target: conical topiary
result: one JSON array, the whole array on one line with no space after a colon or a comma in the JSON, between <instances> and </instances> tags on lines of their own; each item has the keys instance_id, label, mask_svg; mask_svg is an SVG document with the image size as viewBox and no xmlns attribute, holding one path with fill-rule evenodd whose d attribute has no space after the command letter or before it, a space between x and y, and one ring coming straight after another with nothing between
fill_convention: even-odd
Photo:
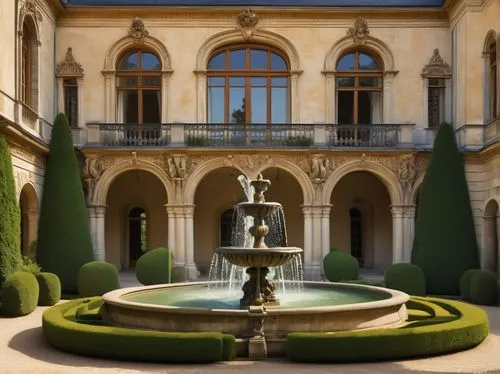
<instances>
[{"instance_id":1,"label":"conical topiary","mask_svg":"<svg viewBox=\"0 0 500 374\"><path fill-rule=\"evenodd\" d=\"M2 134L0 134L0 205L2 212L0 215L0 284L1 286L7 277L21 266L20 237L20 215L19 208L16 196L11 157L6 140Z\"/></svg>"},{"instance_id":2,"label":"conical topiary","mask_svg":"<svg viewBox=\"0 0 500 374\"><path fill-rule=\"evenodd\" d=\"M45 174L44 185L39 224L37 247L37 261L45 272L55 273L61 281L61 287L64 292L76 293L78 272L82 265L93 260L93 253L88 218L81 179L75 152L73 146L72 136L66 116L61 113L56 116L53 128Z\"/></svg>"},{"instance_id":3,"label":"conical topiary","mask_svg":"<svg viewBox=\"0 0 500 374\"><path fill-rule=\"evenodd\" d=\"M479 267L478 250L472 210L462 157L458 150L452 125L442 124L438 129L431 158L425 176L420 193L411 262L423 270L426 280L427 294L441 294L458 295L460 279L466 270Z\"/></svg>"}]
</instances>

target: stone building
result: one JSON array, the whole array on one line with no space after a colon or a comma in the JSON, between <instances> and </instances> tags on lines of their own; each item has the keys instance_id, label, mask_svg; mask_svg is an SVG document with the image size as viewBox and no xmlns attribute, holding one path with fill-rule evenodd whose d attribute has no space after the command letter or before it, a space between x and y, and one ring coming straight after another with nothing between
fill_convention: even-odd
<instances>
[{"instance_id":1,"label":"stone building","mask_svg":"<svg viewBox=\"0 0 500 374\"><path fill-rule=\"evenodd\" d=\"M22 211L22 252L27 253L36 234L45 163L52 122L57 112L66 112L73 130L75 147L81 151L82 171L96 258L128 269L145 249L167 245L175 250L176 278L194 279L207 273L215 246L229 243L232 206L246 197L237 178L241 174L253 179L260 172L273 183L266 199L282 203L285 211L289 245L303 247L306 278L320 278L322 258L333 247L356 255L363 267L381 270L390 263L410 260L417 199L437 125L444 120L453 123L464 156L483 267L498 271L498 205L500 197L500 101L499 88L500 0L183 0L1 0L0 7L0 128L11 146L17 190Z\"/></svg>"}]
</instances>

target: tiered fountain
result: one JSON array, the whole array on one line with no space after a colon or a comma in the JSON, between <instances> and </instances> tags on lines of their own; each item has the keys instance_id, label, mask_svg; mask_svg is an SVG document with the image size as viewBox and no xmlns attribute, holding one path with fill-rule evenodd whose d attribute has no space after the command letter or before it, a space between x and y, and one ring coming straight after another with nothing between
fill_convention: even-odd
<instances>
[{"instance_id":1,"label":"tiered fountain","mask_svg":"<svg viewBox=\"0 0 500 374\"><path fill-rule=\"evenodd\" d=\"M260 176L250 183L254 189L253 202L237 203L237 209L253 219L253 226L248 230L254 239L253 246L235 246L216 248L215 259L221 257L232 264L245 268L249 278L243 285L243 298L240 292L233 294L226 278L220 282L204 282L171 284L120 289L103 295L105 306L103 315L107 320L116 325L165 331L219 331L235 335L239 342L237 348L239 356L246 355L252 359L264 359L269 353L273 355L284 355L284 342L289 332L326 332L351 330L400 325L407 319L405 303L409 299L408 295L398 291L363 285L321 282L302 282L303 288L302 292L282 292L279 301L273 279L267 279L270 267L276 267L298 260L303 249L295 247L287 247L286 240L278 241L285 246L267 247L265 240L269 233L280 228L266 226L266 216L270 222L274 214L282 209L279 203L265 202L264 194L271 183ZM286 238L285 233L279 233L278 237Z\"/></svg>"}]
</instances>

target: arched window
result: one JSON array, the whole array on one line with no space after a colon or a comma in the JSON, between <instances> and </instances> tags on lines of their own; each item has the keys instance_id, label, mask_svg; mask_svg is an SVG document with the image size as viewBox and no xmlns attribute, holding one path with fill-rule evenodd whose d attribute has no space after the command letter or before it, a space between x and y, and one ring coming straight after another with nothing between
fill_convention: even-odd
<instances>
[{"instance_id":1,"label":"arched window","mask_svg":"<svg viewBox=\"0 0 500 374\"><path fill-rule=\"evenodd\" d=\"M116 74L118 105L117 111L119 122L133 124L157 124L161 122L161 64L157 55L152 52L144 50L133 50L122 56L118 61L116 70Z\"/></svg>"},{"instance_id":2,"label":"arched window","mask_svg":"<svg viewBox=\"0 0 500 374\"><path fill-rule=\"evenodd\" d=\"M488 57L489 81L488 83L489 87L488 92L488 96L489 120L492 120L498 117L497 102L498 92L497 75L498 77L497 62L497 45L495 39L492 37L489 42L487 51Z\"/></svg>"},{"instance_id":3,"label":"arched window","mask_svg":"<svg viewBox=\"0 0 500 374\"><path fill-rule=\"evenodd\" d=\"M27 106L36 111L38 106L37 100L38 96L38 79L37 74L38 70L37 43L36 30L31 19L30 18L26 18L23 24L22 32L21 53L20 95L21 97L21 101Z\"/></svg>"},{"instance_id":4,"label":"arched window","mask_svg":"<svg viewBox=\"0 0 500 374\"><path fill-rule=\"evenodd\" d=\"M290 73L287 61L280 52L270 48L259 46L237 46L220 49L210 58L207 69L207 86L208 92L207 103L208 123L265 124L271 124L288 123L290 118Z\"/></svg>"},{"instance_id":5,"label":"arched window","mask_svg":"<svg viewBox=\"0 0 500 374\"><path fill-rule=\"evenodd\" d=\"M345 53L341 56L337 62L336 69L336 91L337 123L342 124L374 124L382 122L382 84L383 68L380 60L368 52L355 50Z\"/></svg>"},{"instance_id":6,"label":"arched window","mask_svg":"<svg viewBox=\"0 0 500 374\"><path fill-rule=\"evenodd\" d=\"M128 216L129 226L129 265L134 266L141 255L146 251L148 247L147 234L148 227L147 226L147 220L146 211L140 207L136 207L131 209Z\"/></svg>"},{"instance_id":7,"label":"arched window","mask_svg":"<svg viewBox=\"0 0 500 374\"><path fill-rule=\"evenodd\" d=\"M363 242L362 238L363 234L362 227L362 215L360 210L355 208L349 209L350 221L350 228L351 250L351 255L356 258L362 267L364 263L363 252Z\"/></svg>"}]
</instances>

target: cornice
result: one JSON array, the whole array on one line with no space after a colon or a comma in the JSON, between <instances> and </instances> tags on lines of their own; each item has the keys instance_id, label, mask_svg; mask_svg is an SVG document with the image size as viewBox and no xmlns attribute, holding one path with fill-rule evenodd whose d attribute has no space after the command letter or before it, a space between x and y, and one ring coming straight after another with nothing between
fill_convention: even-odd
<instances>
[{"instance_id":1,"label":"cornice","mask_svg":"<svg viewBox=\"0 0 500 374\"><path fill-rule=\"evenodd\" d=\"M481 12L487 5L491 0L448 0L443 6L444 9L446 9L449 15L450 25L454 25L463 17L465 13L470 12Z\"/></svg>"}]
</instances>

